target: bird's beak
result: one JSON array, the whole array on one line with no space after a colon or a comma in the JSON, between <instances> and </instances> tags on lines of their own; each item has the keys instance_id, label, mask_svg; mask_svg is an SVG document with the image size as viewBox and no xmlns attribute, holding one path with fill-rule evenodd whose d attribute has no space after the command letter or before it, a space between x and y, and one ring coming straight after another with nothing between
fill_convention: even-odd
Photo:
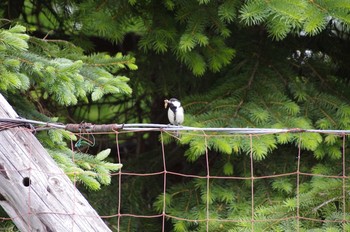
<instances>
[{"instance_id":1,"label":"bird's beak","mask_svg":"<svg viewBox=\"0 0 350 232\"><path fill-rule=\"evenodd\" d=\"M167 108L169 102L166 98L164 101L164 107Z\"/></svg>"}]
</instances>

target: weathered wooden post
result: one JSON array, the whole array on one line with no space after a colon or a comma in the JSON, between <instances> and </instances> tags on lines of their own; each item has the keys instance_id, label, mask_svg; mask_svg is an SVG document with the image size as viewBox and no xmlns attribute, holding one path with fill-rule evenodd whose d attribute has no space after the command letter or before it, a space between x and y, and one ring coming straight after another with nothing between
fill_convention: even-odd
<instances>
[{"instance_id":1,"label":"weathered wooden post","mask_svg":"<svg viewBox=\"0 0 350 232\"><path fill-rule=\"evenodd\" d=\"M27 129L23 127L12 127L14 128L0 130L0 204L12 219L18 228L22 231L55 231L59 232L74 231L110 231L110 230L95 211L90 205L65 174L57 165L33 134ZM0 93L0 118L14 118L18 116L3 96Z\"/></svg>"}]
</instances>

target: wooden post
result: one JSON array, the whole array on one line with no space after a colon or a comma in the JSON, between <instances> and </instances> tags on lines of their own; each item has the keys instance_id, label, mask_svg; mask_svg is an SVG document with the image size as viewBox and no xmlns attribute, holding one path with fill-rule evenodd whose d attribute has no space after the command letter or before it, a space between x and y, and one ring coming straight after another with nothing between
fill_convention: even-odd
<instances>
[{"instance_id":1,"label":"wooden post","mask_svg":"<svg viewBox=\"0 0 350 232\"><path fill-rule=\"evenodd\" d=\"M5 210L19 229L22 231L55 231L60 232L65 231L110 231L110 230L91 206L51 157L32 133L24 127L14 127L9 129L0 130L0 204ZM0 117L5 118L12 118L19 117L3 96L0 93Z\"/></svg>"}]
</instances>

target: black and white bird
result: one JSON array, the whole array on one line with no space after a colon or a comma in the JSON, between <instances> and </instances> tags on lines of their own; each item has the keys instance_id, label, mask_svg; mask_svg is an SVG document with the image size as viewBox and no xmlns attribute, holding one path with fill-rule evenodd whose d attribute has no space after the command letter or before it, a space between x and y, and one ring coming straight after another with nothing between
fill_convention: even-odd
<instances>
[{"instance_id":1,"label":"black and white bird","mask_svg":"<svg viewBox=\"0 0 350 232\"><path fill-rule=\"evenodd\" d=\"M170 100L164 100L165 106L165 108L168 108L168 118L171 124L174 125L178 126L182 124L184 120L184 111L180 101L175 98L171 98Z\"/></svg>"}]
</instances>

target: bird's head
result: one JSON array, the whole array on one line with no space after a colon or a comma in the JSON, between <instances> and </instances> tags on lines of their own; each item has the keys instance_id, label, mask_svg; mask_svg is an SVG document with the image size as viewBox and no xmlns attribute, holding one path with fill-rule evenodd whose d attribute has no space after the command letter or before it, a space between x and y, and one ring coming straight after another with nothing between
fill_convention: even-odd
<instances>
[{"instance_id":1,"label":"bird's head","mask_svg":"<svg viewBox=\"0 0 350 232\"><path fill-rule=\"evenodd\" d=\"M166 99L164 100L164 104L165 108L166 108L169 106L167 105L172 106L177 108L181 106L181 102L175 98L172 98L168 100Z\"/></svg>"}]
</instances>

